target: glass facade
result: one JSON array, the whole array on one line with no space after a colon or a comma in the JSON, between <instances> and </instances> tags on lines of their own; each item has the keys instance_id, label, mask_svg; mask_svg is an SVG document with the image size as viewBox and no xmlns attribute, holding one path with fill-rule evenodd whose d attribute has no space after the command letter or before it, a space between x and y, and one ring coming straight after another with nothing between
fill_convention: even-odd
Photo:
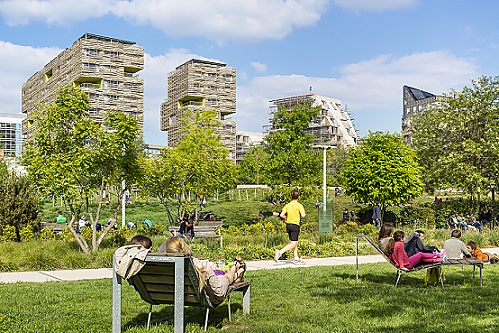
<instances>
[{"instance_id":1,"label":"glass facade","mask_svg":"<svg viewBox=\"0 0 499 333\"><path fill-rule=\"evenodd\" d=\"M22 145L25 137L22 133L22 121L26 116L22 114L4 114L0 113L0 148L5 156L12 156L21 157L22 153Z\"/></svg>"}]
</instances>

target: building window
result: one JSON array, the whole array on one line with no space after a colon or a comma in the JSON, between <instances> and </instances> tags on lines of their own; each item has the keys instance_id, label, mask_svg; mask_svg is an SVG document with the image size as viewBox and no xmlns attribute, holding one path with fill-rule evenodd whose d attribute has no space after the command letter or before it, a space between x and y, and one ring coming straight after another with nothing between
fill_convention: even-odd
<instances>
[{"instance_id":1,"label":"building window","mask_svg":"<svg viewBox=\"0 0 499 333\"><path fill-rule=\"evenodd\" d=\"M139 84L135 83L124 83L124 85L123 85L125 89L137 89L139 86Z\"/></svg>"},{"instance_id":2,"label":"building window","mask_svg":"<svg viewBox=\"0 0 499 333\"><path fill-rule=\"evenodd\" d=\"M99 99L99 94L91 93L89 94L89 98L94 100Z\"/></svg>"},{"instance_id":3,"label":"building window","mask_svg":"<svg viewBox=\"0 0 499 333\"><path fill-rule=\"evenodd\" d=\"M95 49L86 49L85 47L84 51L84 55L88 56L91 55L97 55L99 54L99 50Z\"/></svg>"},{"instance_id":4,"label":"building window","mask_svg":"<svg viewBox=\"0 0 499 333\"><path fill-rule=\"evenodd\" d=\"M170 115L169 121L170 125L172 125L176 123L176 115L172 115L171 117Z\"/></svg>"},{"instance_id":5,"label":"building window","mask_svg":"<svg viewBox=\"0 0 499 333\"><path fill-rule=\"evenodd\" d=\"M119 85L119 81L111 80L104 80L103 83L104 87L117 87Z\"/></svg>"},{"instance_id":6,"label":"building window","mask_svg":"<svg viewBox=\"0 0 499 333\"><path fill-rule=\"evenodd\" d=\"M85 70L89 71L98 72L99 68L99 66L98 64L90 63L83 63L84 69Z\"/></svg>"},{"instance_id":7,"label":"building window","mask_svg":"<svg viewBox=\"0 0 499 333\"><path fill-rule=\"evenodd\" d=\"M207 100L207 104L215 105L218 104L218 100L215 98L208 98Z\"/></svg>"},{"instance_id":8,"label":"building window","mask_svg":"<svg viewBox=\"0 0 499 333\"><path fill-rule=\"evenodd\" d=\"M104 97L104 101L114 101L118 100L118 96L114 95L109 95L105 94Z\"/></svg>"},{"instance_id":9,"label":"building window","mask_svg":"<svg viewBox=\"0 0 499 333\"><path fill-rule=\"evenodd\" d=\"M113 57L118 57L119 53L115 51L104 51L104 55L107 55Z\"/></svg>"}]
</instances>

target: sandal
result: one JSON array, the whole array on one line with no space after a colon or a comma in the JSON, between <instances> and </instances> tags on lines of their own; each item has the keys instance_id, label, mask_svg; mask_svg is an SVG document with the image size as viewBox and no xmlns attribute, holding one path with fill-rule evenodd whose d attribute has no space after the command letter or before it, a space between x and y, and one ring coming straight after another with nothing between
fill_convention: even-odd
<instances>
[{"instance_id":1,"label":"sandal","mask_svg":"<svg viewBox=\"0 0 499 333\"><path fill-rule=\"evenodd\" d=\"M233 284L239 283L244 281L244 274L246 270L246 263L242 260L240 256L237 256L235 259L234 264L236 268L236 271L235 271Z\"/></svg>"}]
</instances>

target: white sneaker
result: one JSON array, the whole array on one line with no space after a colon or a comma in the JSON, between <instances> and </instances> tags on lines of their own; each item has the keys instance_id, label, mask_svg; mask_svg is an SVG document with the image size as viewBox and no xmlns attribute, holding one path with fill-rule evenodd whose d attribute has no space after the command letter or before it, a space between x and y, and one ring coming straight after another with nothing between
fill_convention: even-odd
<instances>
[{"instance_id":1,"label":"white sneaker","mask_svg":"<svg viewBox=\"0 0 499 333\"><path fill-rule=\"evenodd\" d=\"M278 251L277 248L274 252L274 256L273 260L277 263L280 257L279 249Z\"/></svg>"}]
</instances>

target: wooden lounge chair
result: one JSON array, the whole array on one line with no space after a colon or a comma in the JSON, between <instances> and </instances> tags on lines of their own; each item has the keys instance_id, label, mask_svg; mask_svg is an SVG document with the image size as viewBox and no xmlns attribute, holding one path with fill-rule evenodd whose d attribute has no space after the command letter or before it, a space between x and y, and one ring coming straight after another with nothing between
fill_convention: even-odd
<instances>
[{"instance_id":1,"label":"wooden lounge chair","mask_svg":"<svg viewBox=\"0 0 499 333\"><path fill-rule=\"evenodd\" d=\"M402 270L398 267L395 264L381 249L376 242L372 240L367 236L363 234L357 234L356 239L356 282L358 282L359 267L358 260L358 255L359 239L363 239L370 245L387 261L397 270L397 274L395 278L395 287L397 286L400 280L402 273L410 273L424 269L435 268L437 269L437 275L441 284L442 288L444 287L443 278L439 271L442 266L450 266L461 265L459 266L472 265L473 267L473 278L475 278L475 271L477 266L479 268L480 282L480 286L484 285L483 284L482 277L483 262L472 259L449 259L443 262L427 263L420 263L406 271Z\"/></svg>"},{"instance_id":2,"label":"wooden lounge chair","mask_svg":"<svg viewBox=\"0 0 499 333\"><path fill-rule=\"evenodd\" d=\"M211 303L205 289L199 290L199 276L190 256L174 254L149 254L146 258L144 267L135 275L131 277L128 281L139 293L142 299L150 304L147 326L149 329L153 305L164 304L174 304L174 333L184 332L184 306L206 307L205 330L206 332L209 313L209 309L220 305ZM121 299L122 277L116 274L116 270L113 266L113 324L112 333L121 333ZM243 293L243 314L250 314L250 281L245 281L230 286L226 296L227 300L229 323L231 319L230 298L231 291L239 291Z\"/></svg>"}]
</instances>

